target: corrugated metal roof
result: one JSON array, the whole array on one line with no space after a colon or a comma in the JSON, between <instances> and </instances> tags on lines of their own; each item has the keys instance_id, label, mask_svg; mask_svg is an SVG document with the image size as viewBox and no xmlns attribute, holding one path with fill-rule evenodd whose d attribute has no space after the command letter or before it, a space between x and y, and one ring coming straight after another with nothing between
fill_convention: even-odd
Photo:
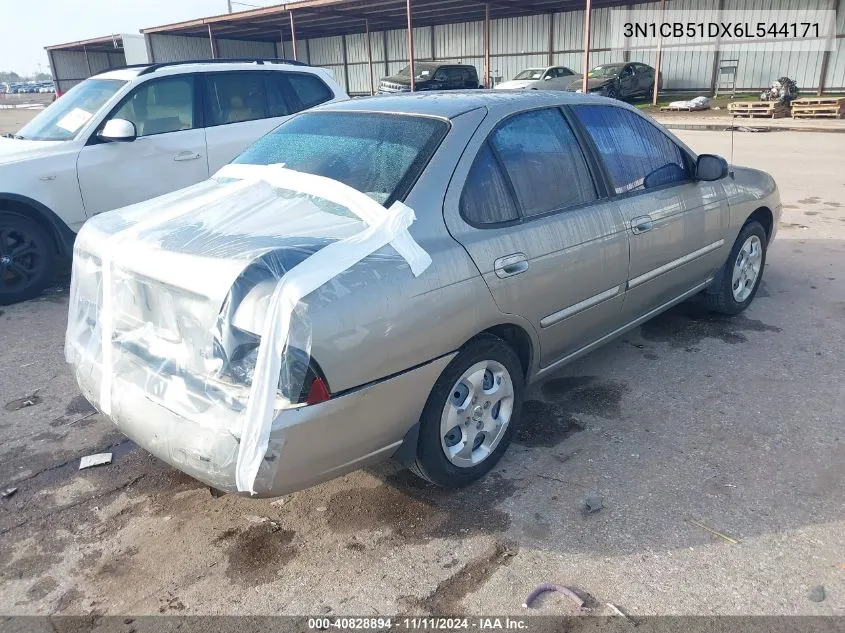
<instances>
[{"instance_id":1,"label":"corrugated metal roof","mask_svg":"<svg viewBox=\"0 0 845 633\"><path fill-rule=\"evenodd\" d=\"M293 13L297 38L313 38L361 32L365 30L364 21L368 20L371 31L403 28L407 25L406 0L302 0L293 2L144 29L142 33L164 33L207 37L209 25L216 37L225 37L272 41L278 40L283 29L287 38L290 28L290 14ZM412 0L412 16L414 26L427 26L484 20L485 3L462 0ZM585 0L489 0L490 18L495 19L583 9ZM593 7L633 4L630 0L594 0Z\"/></svg>"}]
</instances>

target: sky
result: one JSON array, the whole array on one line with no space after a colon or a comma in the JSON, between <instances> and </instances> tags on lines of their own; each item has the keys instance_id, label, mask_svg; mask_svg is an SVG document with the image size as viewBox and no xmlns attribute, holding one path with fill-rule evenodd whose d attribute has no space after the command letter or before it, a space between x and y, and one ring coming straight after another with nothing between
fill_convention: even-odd
<instances>
[{"instance_id":1,"label":"sky","mask_svg":"<svg viewBox=\"0 0 845 633\"><path fill-rule=\"evenodd\" d=\"M40 70L48 73L48 63L45 46L120 33L136 33L141 29L191 19L227 13L227 0L0 0L0 71L14 71L21 75L31 75ZM283 0L244 0L245 4L233 1L233 9L238 12L258 6L281 4Z\"/></svg>"}]
</instances>

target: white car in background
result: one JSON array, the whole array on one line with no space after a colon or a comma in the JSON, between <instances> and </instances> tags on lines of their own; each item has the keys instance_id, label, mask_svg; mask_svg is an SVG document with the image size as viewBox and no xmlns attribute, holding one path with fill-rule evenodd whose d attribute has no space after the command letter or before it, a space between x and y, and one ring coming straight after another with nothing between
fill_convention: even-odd
<instances>
[{"instance_id":1,"label":"white car in background","mask_svg":"<svg viewBox=\"0 0 845 633\"><path fill-rule=\"evenodd\" d=\"M544 90L565 90L575 80L581 77L581 75L564 66L548 66L550 67L532 68L526 69L517 74L512 80L503 82L495 86L496 89L521 89Z\"/></svg>"},{"instance_id":2,"label":"white car in background","mask_svg":"<svg viewBox=\"0 0 845 633\"><path fill-rule=\"evenodd\" d=\"M326 70L281 60L217 60L211 61L166 63L108 71L79 83L14 134L0 138L0 306L34 297L52 280L58 263L71 254L76 231L93 215L146 200L205 180L256 140L297 112L323 103L350 98Z\"/></svg>"}]
</instances>

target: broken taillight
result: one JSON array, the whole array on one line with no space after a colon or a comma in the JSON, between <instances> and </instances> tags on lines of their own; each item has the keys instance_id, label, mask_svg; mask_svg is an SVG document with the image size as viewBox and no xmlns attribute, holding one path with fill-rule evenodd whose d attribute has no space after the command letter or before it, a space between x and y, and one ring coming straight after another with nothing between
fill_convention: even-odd
<instances>
[{"instance_id":1,"label":"broken taillight","mask_svg":"<svg viewBox=\"0 0 845 633\"><path fill-rule=\"evenodd\" d=\"M310 386L306 400L307 405L312 405L324 402L330 399L331 395L325 382L322 378L318 376L313 379Z\"/></svg>"}]
</instances>

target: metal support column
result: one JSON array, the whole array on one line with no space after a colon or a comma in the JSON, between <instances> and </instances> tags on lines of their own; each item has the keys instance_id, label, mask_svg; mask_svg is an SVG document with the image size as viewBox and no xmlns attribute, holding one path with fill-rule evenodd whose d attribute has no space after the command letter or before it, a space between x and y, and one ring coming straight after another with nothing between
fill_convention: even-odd
<instances>
[{"instance_id":1,"label":"metal support column","mask_svg":"<svg viewBox=\"0 0 845 633\"><path fill-rule=\"evenodd\" d=\"M431 60L434 61L436 60L436 45L435 30L435 26L433 25L429 27L430 29L430 40Z\"/></svg>"},{"instance_id":2,"label":"metal support column","mask_svg":"<svg viewBox=\"0 0 845 633\"><path fill-rule=\"evenodd\" d=\"M212 60L217 58L217 53L215 41L212 32L211 26L209 23L207 26L208 31L208 35L210 44L211 56Z\"/></svg>"},{"instance_id":3,"label":"metal support column","mask_svg":"<svg viewBox=\"0 0 845 633\"><path fill-rule=\"evenodd\" d=\"M382 31L383 58L384 62L384 70L385 76L390 76L390 69L388 55L388 46L387 31L386 29Z\"/></svg>"},{"instance_id":4,"label":"metal support column","mask_svg":"<svg viewBox=\"0 0 845 633\"><path fill-rule=\"evenodd\" d=\"M347 47L347 43L346 34L341 34L342 54L343 71L344 81L344 87L348 95L351 91L350 88L349 77L348 54Z\"/></svg>"},{"instance_id":5,"label":"metal support column","mask_svg":"<svg viewBox=\"0 0 845 633\"><path fill-rule=\"evenodd\" d=\"M659 88L662 57L662 34L658 38L655 71L655 75L653 85L652 105L656 107L658 100L658 94ZM665 0L660 0L660 23L663 23L664 16Z\"/></svg>"},{"instance_id":6,"label":"metal support column","mask_svg":"<svg viewBox=\"0 0 845 633\"><path fill-rule=\"evenodd\" d=\"M555 13L549 13L548 16L549 21L548 38L548 65L550 66L554 65L554 27Z\"/></svg>"},{"instance_id":7,"label":"metal support column","mask_svg":"<svg viewBox=\"0 0 845 633\"><path fill-rule=\"evenodd\" d=\"M410 88L411 92L415 92L415 75L414 52L413 32L412 17L411 0L406 0L407 23L408 45L409 60L410 82Z\"/></svg>"},{"instance_id":8,"label":"metal support column","mask_svg":"<svg viewBox=\"0 0 845 633\"><path fill-rule=\"evenodd\" d=\"M484 34L484 85L487 89L491 88L491 81L490 77L491 73L490 54L490 7L489 3L485 3Z\"/></svg>"},{"instance_id":9,"label":"metal support column","mask_svg":"<svg viewBox=\"0 0 845 633\"><path fill-rule=\"evenodd\" d=\"M710 86L710 94L716 97L719 69L720 45L721 35L719 35L716 39L714 46L713 59ZM719 0L717 10L716 22L721 23L722 13L724 9L725 0Z\"/></svg>"},{"instance_id":10,"label":"metal support column","mask_svg":"<svg viewBox=\"0 0 845 633\"><path fill-rule=\"evenodd\" d=\"M369 28L369 23L368 19L365 19L365 29L367 41L368 65L370 89L371 96L375 94L374 76L373 66L372 49L371 36Z\"/></svg>"},{"instance_id":11,"label":"metal support column","mask_svg":"<svg viewBox=\"0 0 845 633\"><path fill-rule=\"evenodd\" d=\"M88 53L87 48L84 44L83 46L83 50L85 58L87 68L88 76L92 76L92 74L89 57Z\"/></svg>"},{"instance_id":12,"label":"metal support column","mask_svg":"<svg viewBox=\"0 0 845 633\"><path fill-rule=\"evenodd\" d=\"M298 60L297 51L297 44L295 32L295 26L294 15L293 11L289 11L290 21L292 48L293 56L294 60Z\"/></svg>"},{"instance_id":13,"label":"metal support column","mask_svg":"<svg viewBox=\"0 0 845 633\"><path fill-rule=\"evenodd\" d=\"M591 41L591 26L590 22L591 18L591 0L586 0L585 11L584 40L584 55L582 69L583 73L582 84L582 92L586 94L588 90L589 56Z\"/></svg>"}]
</instances>

